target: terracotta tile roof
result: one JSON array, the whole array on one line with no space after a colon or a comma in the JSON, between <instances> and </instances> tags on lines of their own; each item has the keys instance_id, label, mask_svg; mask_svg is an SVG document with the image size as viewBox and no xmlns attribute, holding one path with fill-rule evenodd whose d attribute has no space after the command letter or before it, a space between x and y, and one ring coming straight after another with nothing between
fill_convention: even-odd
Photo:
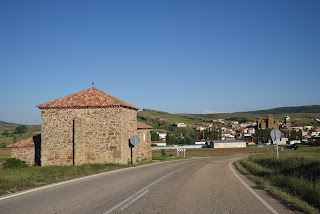
<instances>
[{"instance_id":1,"label":"terracotta tile roof","mask_svg":"<svg viewBox=\"0 0 320 214\"><path fill-rule=\"evenodd\" d=\"M102 91L94 87L91 88L87 89L70 95L59 99L42 104L37 106L39 109L62 108L99 108L118 107L122 107L131 108L137 110L140 108L121 100Z\"/></svg>"},{"instance_id":2,"label":"terracotta tile roof","mask_svg":"<svg viewBox=\"0 0 320 214\"><path fill-rule=\"evenodd\" d=\"M28 138L15 143L13 142L12 142L8 144L7 145L8 148L15 148L30 147L34 147L35 145L33 139L33 137L29 138Z\"/></svg>"},{"instance_id":3,"label":"terracotta tile roof","mask_svg":"<svg viewBox=\"0 0 320 214\"><path fill-rule=\"evenodd\" d=\"M137 129L151 129L154 128L148 125L137 122Z\"/></svg>"}]
</instances>

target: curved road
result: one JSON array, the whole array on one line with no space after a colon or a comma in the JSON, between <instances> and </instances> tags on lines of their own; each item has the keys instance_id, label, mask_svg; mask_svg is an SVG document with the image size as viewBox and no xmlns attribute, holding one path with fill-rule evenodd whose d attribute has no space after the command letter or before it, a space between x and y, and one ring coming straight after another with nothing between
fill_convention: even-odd
<instances>
[{"instance_id":1,"label":"curved road","mask_svg":"<svg viewBox=\"0 0 320 214\"><path fill-rule=\"evenodd\" d=\"M96 213L100 214L115 213L294 213L263 191L254 189L260 200L238 179L231 168L230 163L244 156L222 156L217 157L195 158L183 160L159 163L131 168L123 169L47 186L17 194L0 198L0 213L43 213L47 214L54 213ZM241 179L250 186L255 185L237 172Z\"/></svg>"}]
</instances>

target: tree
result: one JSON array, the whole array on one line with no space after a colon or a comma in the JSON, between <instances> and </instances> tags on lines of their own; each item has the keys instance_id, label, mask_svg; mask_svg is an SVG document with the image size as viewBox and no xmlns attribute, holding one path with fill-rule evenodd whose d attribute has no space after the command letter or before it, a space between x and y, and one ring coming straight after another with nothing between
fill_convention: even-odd
<instances>
[{"instance_id":1,"label":"tree","mask_svg":"<svg viewBox=\"0 0 320 214\"><path fill-rule=\"evenodd\" d=\"M19 134L26 133L27 129L27 126L25 125L20 125L19 127L18 125L14 131L15 134Z\"/></svg>"},{"instance_id":2,"label":"tree","mask_svg":"<svg viewBox=\"0 0 320 214\"><path fill-rule=\"evenodd\" d=\"M218 140L221 140L222 138L222 130L220 126L219 125L218 136Z\"/></svg>"},{"instance_id":3,"label":"tree","mask_svg":"<svg viewBox=\"0 0 320 214\"><path fill-rule=\"evenodd\" d=\"M2 135L6 135L8 138L9 134L8 130L6 130L2 132Z\"/></svg>"},{"instance_id":4,"label":"tree","mask_svg":"<svg viewBox=\"0 0 320 214\"><path fill-rule=\"evenodd\" d=\"M267 129L269 128L265 129L260 129L255 131L254 136L254 142L257 143L268 143L268 142L271 137L270 135L271 129Z\"/></svg>"},{"instance_id":5,"label":"tree","mask_svg":"<svg viewBox=\"0 0 320 214\"><path fill-rule=\"evenodd\" d=\"M151 141L159 141L160 140L159 135L154 131L149 132L151 133Z\"/></svg>"},{"instance_id":6,"label":"tree","mask_svg":"<svg viewBox=\"0 0 320 214\"><path fill-rule=\"evenodd\" d=\"M302 131L300 129L297 133L297 136L298 140L302 141Z\"/></svg>"},{"instance_id":7,"label":"tree","mask_svg":"<svg viewBox=\"0 0 320 214\"><path fill-rule=\"evenodd\" d=\"M297 138L297 132L294 130L292 130L290 136L290 140L296 140Z\"/></svg>"}]
</instances>

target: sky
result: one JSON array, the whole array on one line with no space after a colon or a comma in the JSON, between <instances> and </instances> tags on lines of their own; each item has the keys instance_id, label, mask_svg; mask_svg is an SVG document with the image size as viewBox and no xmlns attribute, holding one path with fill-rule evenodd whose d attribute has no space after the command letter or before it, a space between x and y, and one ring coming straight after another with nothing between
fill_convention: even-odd
<instances>
[{"instance_id":1,"label":"sky","mask_svg":"<svg viewBox=\"0 0 320 214\"><path fill-rule=\"evenodd\" d=\"M40 111L36 106L77 92L92 87L92 79L95 87L142 109L152 109L174 113L196 113L233 112L268 109L278 107L320 104L320 0L251 0L216 0L179 0L134 0L105 0L101 1L93 0L52 0L40 1L28 0L1 0L0 5L0 120L13 123L26 124L41 124Z\"/></svg>"}]
</instances>

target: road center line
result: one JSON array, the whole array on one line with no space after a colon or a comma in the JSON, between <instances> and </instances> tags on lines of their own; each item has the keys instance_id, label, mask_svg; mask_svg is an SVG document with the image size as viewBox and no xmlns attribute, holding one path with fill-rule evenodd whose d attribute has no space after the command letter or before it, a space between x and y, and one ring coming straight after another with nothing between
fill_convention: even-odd
<instances>
[{"instance_id":1,"label":"road center line","mask_svg":"<svg viewBox=\"0 0 320 214\"><path fill-rule=\"evenodd\" d=\"M147 190L145 191L135 198L128 203L126 204L120 209L121 211L125 209L140 198L150 191L151 190Z\"/></svg>"},{"instance_id":2,"label":"road center line","mask_svg":"<svg viewBox=\"0 0 320 214\"><path fill-rule=\"evenodd\" d=\"M142 189L138 191L134 194L130 196L121 202L105 212L102 214L108 214L115 210L116 209L120 207L127 202L138 195L141 194L141 198L145 193L148 193L146 192L142 195L141 193L148 189L150 187L167 177L174 173L180 172L183 169L181 168L179 169L174 171L158 179ZM138 197L136 200L132 199L135 201L138 199ZM132 204L131 202L130 204Z\"/></svg>"},{"instance_id":3,"label":"road center line","mask_svg":"<svg viewBox=\"0 0 320 214\"><path fill-rule=\"evenodd\" d=\"M280 214L275 210L255 192L238 176L232 167L232 163L234 162L230 162L230 165L229 163L230 168L234 174L241 182L256 198L262 202L262 204L263 204L274 214Z\"/></svg>"}]
</instances>

